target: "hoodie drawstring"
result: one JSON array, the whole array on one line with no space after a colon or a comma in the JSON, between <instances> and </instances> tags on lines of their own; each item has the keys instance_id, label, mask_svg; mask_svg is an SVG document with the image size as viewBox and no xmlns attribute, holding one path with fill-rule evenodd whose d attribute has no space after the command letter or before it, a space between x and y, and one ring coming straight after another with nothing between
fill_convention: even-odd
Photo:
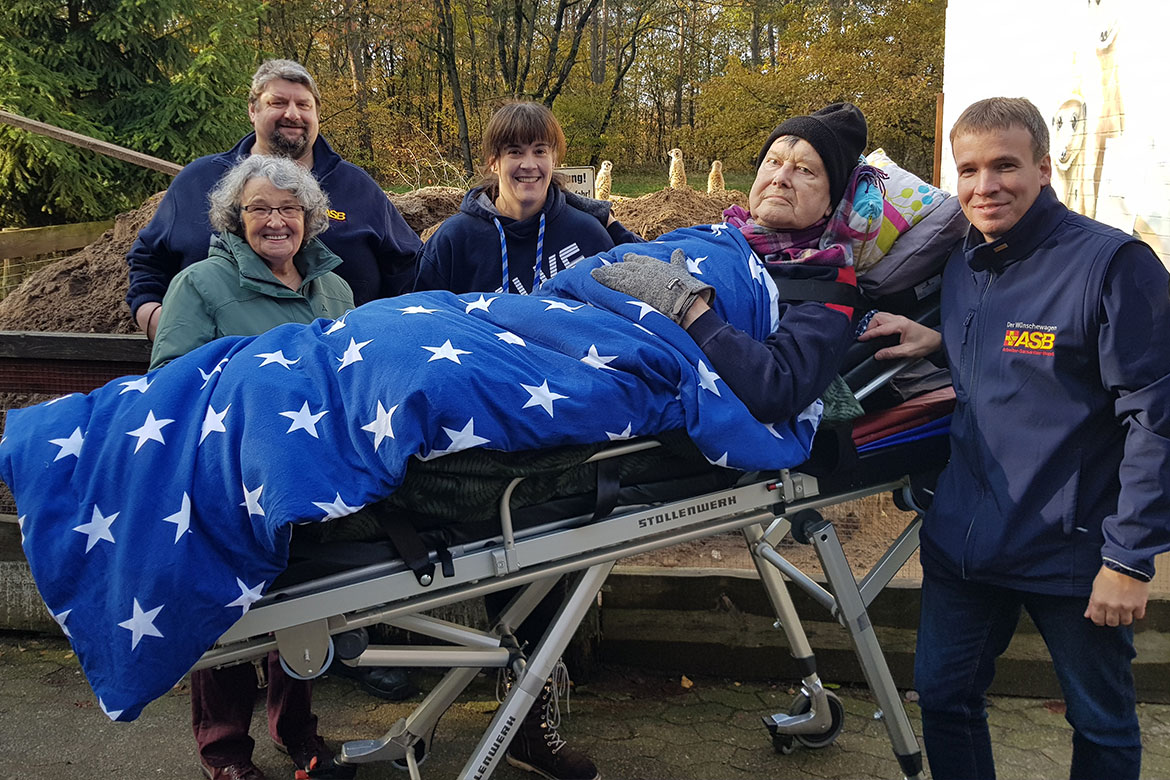
<instances>
[{"instance_id":1,"label":"hoodie drawstring","mask_svg":"<svg viewBox=\"0 0 1170 780\"><path fill-rule=\"evenodd\" d=\"M496 227L500 237L502 274L502 291L507 294L510 290L511 282L509 271L508 252L505 232L498 218L493 217L492 221ZM546 215L541 211L538 234L531 292L536 291L539 281L546 221ZM525 294L521 289L521 294Z\"/></svg>"}]
</instances>

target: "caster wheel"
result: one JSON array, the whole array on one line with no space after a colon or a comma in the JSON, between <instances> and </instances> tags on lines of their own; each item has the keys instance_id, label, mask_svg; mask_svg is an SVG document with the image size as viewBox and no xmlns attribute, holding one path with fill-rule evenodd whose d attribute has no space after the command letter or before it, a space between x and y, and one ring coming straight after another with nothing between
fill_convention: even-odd
<instances>
[{"instance_id":1,"label":"caster wheel","mask_svg":"<svg viewBox=\"0 0 1170 780\"><path fill-rule=\"evenodd\" d=\"M792 753L795 748L793 736L788 734L775 733L771 735L772 745L775 752L781 755L788 755Z\"/></svg>"},{"instance_id":2,"label":"caster wheel","mask_svg":"<svg viewBox=\"0 0 1170 780\"><path fill-rule=\"evenodd\" d=\"M335 653L335 645L331 636L329 639L326 657L318 673L314 675L307 676L303 676L291 669L288 665L283 656L279 656L279 663L287 675L292 678L298 680L311 680L320 676L330 665L334 659Z\"/></svg>"},{"instance_id":3,"label":"caster wheel","mask_svg":"<svg viewBox=\"0 0 1170 780\"><path fill-rule=\"evenodd\" d=\"M843 728L845 714L843 705L838 697L830 691L826 691L826 698L832 720L829 729L820 734L801 734L795 735L795 739L805 746L814 749L826 747L834 742L840 734ZM797 696L789 710L790 715L804 714L811 709L811 699L802 693Z\"/></svg>"}]
</instances>

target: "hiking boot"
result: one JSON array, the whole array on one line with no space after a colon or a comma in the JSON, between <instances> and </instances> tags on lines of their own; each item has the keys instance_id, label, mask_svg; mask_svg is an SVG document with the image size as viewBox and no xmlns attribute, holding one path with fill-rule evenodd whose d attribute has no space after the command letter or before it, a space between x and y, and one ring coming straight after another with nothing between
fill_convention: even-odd
<instances>
[{"instance_id":1,"label":"hiking boot","mask_svg":"<svg viewBox=\"0 0 1170 780\"><path fill-rule=\"evenodd\" d=\"M521 769L536 773L549 780L599 780L600 776L596 766L584 753L569 746L558 730L560 718L558 696L551 677L543 687L540 695L522 721L506 752L505 757L509 764Z\"/></svg>"},{"instance_id":2,"label":"hiking boot","mask_svg":"<svg viewBox=\"0 0 1170 780\"><path fill-rule=\"evenodd\" d=\"M355 777L357 772L357 766L337 764L334 753L319 735L315 735L302 743L287 746L275 743L278 750L289 755L297 769L295 776L298 780L307 780L311 778L322 778L326 780L342 780Z\"/></svg>"},{"instance_id":3,"label":"hiking boot","mask_svg":"<svg viewBox=\"0 0 1170 780\"><path fill-rule=\"evenodd\" d=\"M221 767L211 767L201 763L201 769L209 780L267 780L266 776L249 760Z\"/></svg>"}]
</instances>

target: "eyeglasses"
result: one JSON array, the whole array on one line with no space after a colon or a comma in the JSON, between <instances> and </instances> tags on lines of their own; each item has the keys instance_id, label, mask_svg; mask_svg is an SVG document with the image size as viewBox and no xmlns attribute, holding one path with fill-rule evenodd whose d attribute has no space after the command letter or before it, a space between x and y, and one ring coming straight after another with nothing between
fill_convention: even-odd
<instances>
[{"instance_id":1,"label":"eyeglasses","mask_svg":"<svg viewBox=\"0 0 1170 780\"><path fill-rule=\"evenodd\" d=\"M269 218L275 210L283 217L289 219L293 219L302 216L304 212L304 207L300 205L289 205L277 207L271 207L259 205L246 205L241 208L243 213L265 219Z\"/></svg>"}]
</instances>

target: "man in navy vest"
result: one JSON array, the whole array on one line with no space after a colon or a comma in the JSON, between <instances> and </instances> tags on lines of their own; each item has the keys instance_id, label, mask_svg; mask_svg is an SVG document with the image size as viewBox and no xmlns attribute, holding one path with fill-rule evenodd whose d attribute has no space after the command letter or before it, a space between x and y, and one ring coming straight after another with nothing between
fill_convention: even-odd
<instances>
[{"instance_id":1,"label":"man in navy vest","mask_svg":"<svg viewBox=\"0 0 1170 780\"><path fill-rule=\"evenodd\" d=\"M290 157L312 172L331 201L330 225L320 239L344 261L335 271L351 286L356 305L409 291L413 282L415 257L422 243L372 178L360 168L342 159L319 133L320 93L314 80L303 66L290 60L268 60L253 75L248 112L254 130L227 152L201 157L187 165L173 180L150 223L142 229L127 255L130 285L126 300L139 327L152 339L158 322L160 306L170 281L181 269L206 258L212 229L208 220L207 194L237 160L254 153Z\"/></svg>"},{"instance_id":2,"label":"man in navy vest","mask_svg":"<svg viewBox=\"0 0 1170 780\"><path fill-rule=\"evenodd\" d=\"M899 333L901 344L877 352L877 358L925 357L943 348L958 400L951 427L952 453L922 527L922 608L915 667L926 751L932 778L994 778L995 770L986 719L985 692L1025 608L1049 646L1073 730L1072 778L1138 779L1142 754L1132 671L1134 621L1144 617L1156 554L1170 549L1170 306L1167 271L1149 247L1122 232L1068 210L1052 191L1047 124L1027 99L990 98L967 107L951 131L960 203L972 226L966 238L952 250L944 273L941 334L899 317L879 312L863 339Z\"/></svg>"}]
</instances>

